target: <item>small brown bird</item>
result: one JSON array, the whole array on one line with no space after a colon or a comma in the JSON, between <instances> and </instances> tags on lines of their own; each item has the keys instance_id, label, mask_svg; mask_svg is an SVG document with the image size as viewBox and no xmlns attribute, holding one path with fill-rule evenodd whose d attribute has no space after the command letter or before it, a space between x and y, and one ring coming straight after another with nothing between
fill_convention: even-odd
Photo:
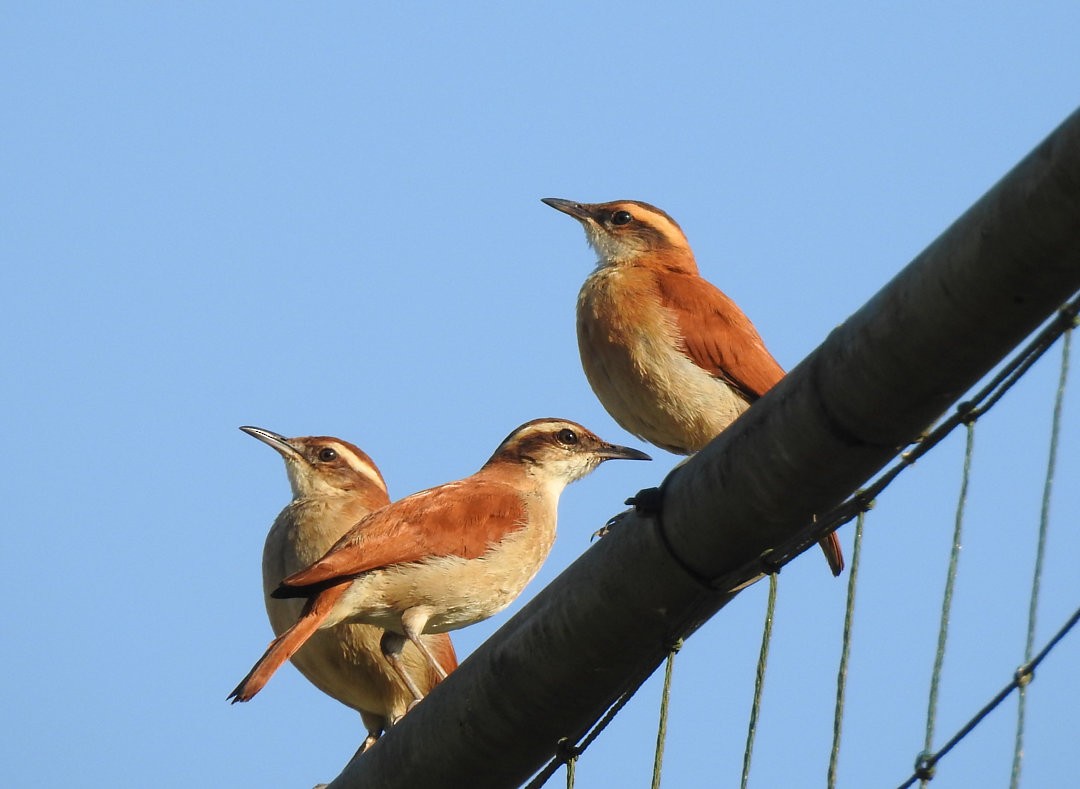
<instances>
[{"instance_id":1,"label":"small brown bird","mask_svg":"<svg viewBox=\"0 0 1080 789\"><path fill-rule=\"evenodd\" d=\"M591 387L607 411L624 429L670 452L687 455L699 451L786 374L769 352L749 319L727 295L700 276L693 253L680 226L666 212L643 202L623 200L589 205L563 199L545 198L542 202L580 221L598 258L597 267L586 279L577 300L577 335L582 364ZM820 542L834 576L843 570L843 560L839 539L833 533Z\"/></svg>"},{"instance_id":2,"label":"small brown bird","mask_svg":"<svg viewBox=\"0 0 1080 789\"><path fill-rule=\"evenodd\" d=\"M587 475L606 459L650 459L640 451L607 443L577 423L559 419L538 419L520 426L507 437L481 469L470 477L413 494L367 516L310 567L286 578L272 596L308 598L302 617L293 627L274 643L232 694L238 698L251 698L268 680L275 670L315 632L345 622L361 622L381 627L398 637L387 646L387 657L400 667L400 649L406 638L423 651L437 674L446 676L440 657L420 638L422 633L442 633L480 621L504 609L517 597L545 561L555 538L558 498L567 484Z\"/></svg>"},{"instance_id":3,"label":"small brown bird","mask_svg":"<svg viewBox=\"0 0 1080 789\"><path fill-rule=\"evenodd\" d=\"M324 436L286 438L263 428L241 426L241 430L275 449L283 457L294 499L278 515L267 536L263 553L263 583L267 613L276 636L280 636L298 621L304 601L270 597L282 579L321 558L337 540L366 515L390 503L384 479L370 457L356 446L337 438ZM290 658L296 668L320 690L359 712L369 734L360 747L361 752L371 746L383 731L403 716L416 696L381 653L382 629L369 625L343 623L316 633ZM424 655L409 643L401 658L419 693L424 695L442 679L431 669ZM447 670L453 670L458 662L448 634L424 636L428 646Z\"/></svg>"}]
</instances>

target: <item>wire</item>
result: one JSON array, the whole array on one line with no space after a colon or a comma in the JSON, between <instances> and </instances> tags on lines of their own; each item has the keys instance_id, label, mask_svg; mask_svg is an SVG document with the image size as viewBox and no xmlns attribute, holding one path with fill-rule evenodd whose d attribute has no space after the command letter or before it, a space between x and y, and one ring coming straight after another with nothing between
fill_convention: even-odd
<instances>
[{"instance_id":1,"label":"wire","mask_svg":"<svg viewBox=\"0 0 1080 789\"><path fill-rule=\"evenodd\" d=\"M937 645L931 676L924 747L920 761L931 752L936 719L940 680L943 668L952 602L962 541L962 530L974 448L974 420L966 423L967 435L953 537L944 590ZM923 787L933 776L932 767L928 767L920 772L920 780Z\"/></svg>"},{"instance_id":2,"label":"wire","mask_svg":"<svg viewBox=\"0 0 1080 789\"><path fill-rule=\"evenodd\" d=\"M916 771L897 789L907 789L920 779L920 771L927 769L932 770L941 759L966 736L992 711L1019 686L1028 684L1033 679L1035 670L1051 651L1080 620L1080 608L1078 608L1055 635L1033 660L1023 665L1015 672L1013 680L1007 685L989 702L935 754L921 754L916 766Z\"/></svg>"},{"instance_id":3,"label":"wire","mask_svg":"<svg viewBox=\"0 0 1080 789\"><path fill-rule=\"evenodd\" d=\"M1071 329L1064 333L1061 365L1058 384L1055 395L1050 435L1049 456L1041 506L1035 563L1033 575L1024 657L1025 663L1030 661L1034 646L1037 613L1049 520L1052 489L1055 476L1062 410L1069 368L1071 345ZM1018 789L1023 753L1026 705L1026 683L1019 685L1016 734L1013 761L1010 779L1010 789Z\"/></svg>"},{"instance_id":4,"label":"wire","mask_svg":"<svg viewBox=\"0 0 1080 789\"><path fill-rule=\"evenodd\" d=\"M742 774L740 783L741 789L746 789L748 784L753 748L755 740L765 676L772 633L778 584L778 575L774 573L769 575L769 591L761 645L755 677L755 686L744 754Z\"/></svg>"},{"instance_id":5,"label":"wire","mask_svg":"<svg viewBox=\"0 0 1080 789\"><path fill-rule=\"evenodd\" d=\"M836 782L847 681L847 674L852 636L855 601L865 519L865 513L861 512L857 515L854 543L848 581L847 598L842 638L841 658L838 671L836 700L834 715L833 738L827 775L827 789L834 789Z\"/></svg>"},{"instance_id":6,"label":"wire","mask_svg":"<svg viewBox=\"0 0 1080 789\"><path fill-rule=\"evenodd\" d=\"M662 763L666 739L670 693L673 670L674 659L682 644L681 640L674 644L668 654L661 698L657 738L651 789L659 789L661 782Z\"/></svg>"}]
</instances>

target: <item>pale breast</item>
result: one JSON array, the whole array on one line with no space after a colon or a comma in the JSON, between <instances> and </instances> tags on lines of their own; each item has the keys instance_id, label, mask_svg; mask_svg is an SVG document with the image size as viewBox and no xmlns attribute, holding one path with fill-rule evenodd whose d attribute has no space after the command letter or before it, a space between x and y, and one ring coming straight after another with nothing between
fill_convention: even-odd
<instances>
[{"instance_id":1,"label":"pale breast","mask_svg":"<svg viewBox=\"0 0 1080 789\"><path fill-rule=\"evenodd\" d=\"M368 513L369 509L352 496L329 496L294 501L283 510L270 529L264 545L262 567L262 577L268 616L275 634L279 635L291 626L299 616L305 601L301 599L276 599L269 596L283 578L304 568L321 558L332 545L355 523Z\"/></svg>"},{"instance_id":2,"label":"pale breast","mask_svg":"<svg viewBox=\"0 0 1080 789\"><path fill-rule=\"evenodd\" d=\"M649 442L675 453L686 454L699 450L749 406L731 387L702 369L679 350L676 321L660 304L650 271L627 267L597 269L585 282L579 294L577 309L578 342L583 368L592 389L605 408L623 428Z\"/></svg>"}]
</instances>

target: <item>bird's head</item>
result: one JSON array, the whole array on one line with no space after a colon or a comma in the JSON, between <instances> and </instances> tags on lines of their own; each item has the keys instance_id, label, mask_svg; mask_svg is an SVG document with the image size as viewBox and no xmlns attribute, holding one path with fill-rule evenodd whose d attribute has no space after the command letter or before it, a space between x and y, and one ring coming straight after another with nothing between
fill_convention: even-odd
<instances>
[{"instance_id":1,"label":"bird's head","mask_svg":"<svg viewBox=\"0 0 1080 789\"><path fill-rule=\"evenodd\" d=\"M542 202L578 220L584 228L588 242L598 254L600 266L650 262L682 270L697 271L692 252L683 231L675 220L662 210L644 202L625 200L591 204L556 198L544 198Z\"/></svg>"},{"instance_id":2,"label":"bird's head","mask_svg":"<svg viewBox=\"0 0 1080 789\"><path fill-rule=\"evenodd\" d=\"M523 468L529 473L561 488L567 484L585 476L607 459L651 460L648 455L638 450L605 442L586 428L572 421L554 418L543 418L530 421L515 429L500 445L484 468L493 466Z\"/></svg>"},{"instance_id":3,"label":"bird's head","mask_svg":"<svg viewBox=\"0 0 1080 789\"><path fill-rule=\"evenodd\" d=\"M318 436L287 438L268 430L244 425L241 430L278 451L283 459L295 499L339 495L358 495L370 498L372 510L390 503L386 485L378 468L369 456L355 445L341 439L327 436Z\"/></svg>"}]
</instances>

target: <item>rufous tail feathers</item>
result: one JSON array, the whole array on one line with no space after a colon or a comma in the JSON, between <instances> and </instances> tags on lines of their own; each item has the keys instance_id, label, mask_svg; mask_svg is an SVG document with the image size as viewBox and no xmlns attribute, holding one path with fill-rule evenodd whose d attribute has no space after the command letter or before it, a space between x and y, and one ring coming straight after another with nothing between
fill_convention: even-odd
<instances>
[{"instance_id":1,"label":"rufous tail feathers","mask_svg":"<svg viewBox=\"0 0 1080 789\"><path fill-rule=\"evenodd\" d=\"M240 683L228 696L232 703L248 701L261 690L280 666L299 650L308 639L318 630L321 623L330 613L338 600L351 583L351 578L345 582L327 588L309 599L296 623L290 628L272 641L264 654Z\"/></svg>"},{"instance_id":2,"label":"rufous tail feathers","mask_svg":"<svg viewBox=\"0 0 1080 789\"><path fill-rule=\"evenodd\" d=\"M834 576L839 576L844 568L845 565L841 545L838 537L835 532L830 534L822 538L819 542Z\"/></svg>"}]
</instances>

